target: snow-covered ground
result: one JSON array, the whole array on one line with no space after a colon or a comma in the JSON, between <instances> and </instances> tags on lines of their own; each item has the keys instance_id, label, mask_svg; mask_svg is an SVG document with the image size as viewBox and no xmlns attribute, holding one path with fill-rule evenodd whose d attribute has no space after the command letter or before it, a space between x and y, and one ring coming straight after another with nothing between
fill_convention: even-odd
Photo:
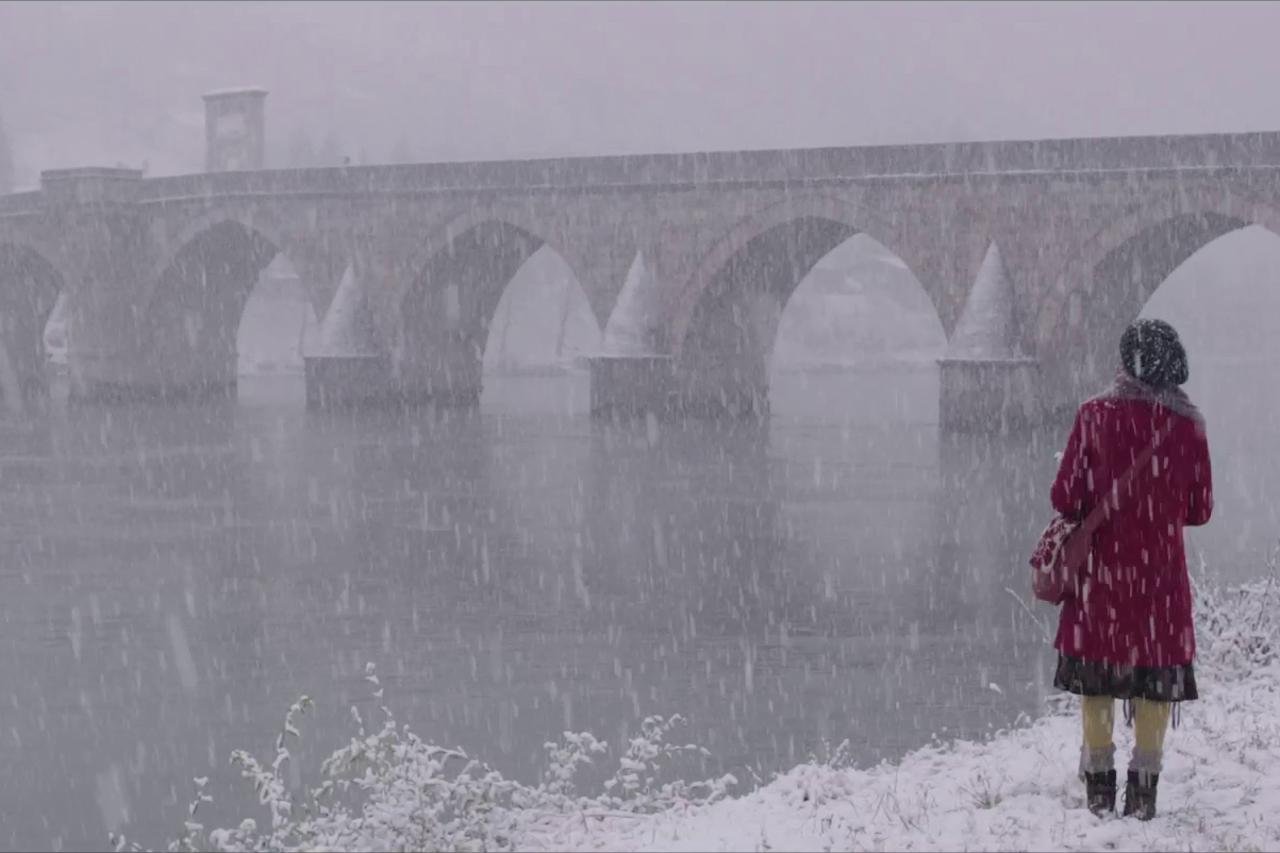
<instances>
[{"instance_id":1,"label":"snow-covered ground","mask_svg":"<svg viewBox=\"0 0 1280 853\"><path fill-rule=\"evenodd\" d=\"M507 780L457 751L425 743L389 718L376 733L354 714L359 734L325 761L330 782L312 789L320 794L302 798L287 749L291 739L282 734L273 761L259 760L240 752L236 759L272 818L210 833L192 822L186 847L226 849L709 850L1280 850L1280 628L1273 616L1280 601L1280 586L1274 566L1269 579L1223 592L1197 589L1202 699L1184 706L1180 727L1169 734L1157 816L1151 823L1112 816L1101 820L1087 811L1076 770L1080 735L1074 697L1052 696L1045 716L998 733L984 742L933 743L897 761L863 769L842 766L838 756L801 765L747 794L725 798L725 780L661 782L661 769L667 754L697 748L671 744L672 725L653 717L616 762L618 770L600 793L586 797L572 787L573 770L584 762L609 765L605 747L589 735L566 735L560 744L548 744L549 770L541 783L532 787ZM299 735L306 701L294 706L283 728L290 735ZM1118 722L1117 739L1120 776L1132 733ZM371 664L369 677L379 701L383 693Z\"/></svg>"},{"instance_id":2,"label":"snow-covered ground","mask_svg":"<svg viewBox=\"0 0 1280 853\"><path fill-rule=\"evenodd\" d=\"M679 850L1280 850L1280 670L1274 665L1248 683L1205 677L1204 700L1187 705L1180 726L1169 738L1156 818L1148 823L1117 817L1099 820L1085 809L1082 784L1075 775L1080 733L1074 707L979 744L970 742L920 749L898 762L867 770L841 769L815 764L801 766L749 795L682 812L598 819L564 816L525 837L520 846L530 849ZM1123 731L1120 752L1126 752L1130 732Z\"/></svg>"},{"instance_id":3,"label":"snow-covered ground","mask_svg":"<svg viewBox=\"0 0 1280 853\"><path fill-rule=\"evenodd\" d=\"M899 761L867 769L841 768L830 763L801 765L748 795L704 806L649 815L591 819L567 815L524 837L520 845L529 849L748 850L1280 850L1280 676L1273 605L1278 596L1272 583L1222 597L1201 596L1200 613L1202 699L1184 706L1180 726L1169 734L1156 818L1148 823L1117 817L1098 819L1085 808L1082 783L1076 775L1081 728L1074 697L1055 696L1050 713L1029 725L1000 733L987 741L940 744L917 750ZM1117 762L1121 778L1133 733L1117 720Z\"/></svg>"}]
</instances>

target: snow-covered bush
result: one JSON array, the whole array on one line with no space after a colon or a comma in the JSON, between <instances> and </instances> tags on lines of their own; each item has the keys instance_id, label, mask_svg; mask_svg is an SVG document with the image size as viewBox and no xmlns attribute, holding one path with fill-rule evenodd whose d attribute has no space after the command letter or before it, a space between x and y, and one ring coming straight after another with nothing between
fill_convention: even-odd
<instances>
[{"instance_id":1,"label":"snow-covered bush","mask_svg":"<svg viewBox=\"0 0 1280 853\"><path fill-rule=\"evenodd\" d=\"M1275 664L1280 660L1280 621L1275 617L1280 611L1280 546L1272 554L1265 574L1261 579L1227 589L1202 582L1193 584L1194 605L1199 651L1199 668L1219 670L1223 676L1244 676Z\"/></svg>"},{"instance_id":2,"label":"snow-covered bush","mask_svg":"<svg viewBox=\"0 0 1280 853\"><path fill-rule=\"evenodd\" d=\"M618 761L618 769L595 796L578 795L573 781L578 770L608 751L608 746L587 733L566 732L559 743L546 743L548 766L540 783L530 786L506 778L460 750L429 744L397 721L384 704L382 728L370 734L356 708L351 709L356 732L349 743L333 752L321 765L321 782L292 795L286 776L289 761L288 739L300 737L299 719L313 704L304 696L290 708L276 742L274 759L267 765L241 749L232 754L232 761L255 789L269 825L260 829L258 821L248 817L234 827L208 831L194 819L198 807L211 799L203 791L205 780L199 780L182 838L168 845L171 851L223 850L228 851L376 850L497 851L513 849L517 829L541 818L596 819L611 815L651 814L684 806L709 804L726 796L736 779L729 775L697 782L659 781L664 760L683 752L707 753L697 746L669 743L672 730L684 721L678 716L647 718ZM365 674L379 702L384 696L372 663ZM112 837L117 851L128 846L122 837Z\"/></svg>"}]
</instances>

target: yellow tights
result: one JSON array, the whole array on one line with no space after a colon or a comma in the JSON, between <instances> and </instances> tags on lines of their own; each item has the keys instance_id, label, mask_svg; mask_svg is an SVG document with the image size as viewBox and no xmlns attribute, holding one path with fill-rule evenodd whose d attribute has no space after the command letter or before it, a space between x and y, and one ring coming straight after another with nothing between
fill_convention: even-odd
<instances>
[{"instance_id":1,"label":"yellow tights","mask_svg":"<svg viewBox=\"0 0 1280 853\"><path fill-rule=\"evenodd\" d=\"M1165 737L1170 719L1172 704L1167 702L1133 698L1135 744L1130 769L1159 774ZM1109 696L1082 696L1082 707L1084 751L1083 768L1092 772L1111 769L1113 753L1114 699Z\"/></svg>"}]
</instances>

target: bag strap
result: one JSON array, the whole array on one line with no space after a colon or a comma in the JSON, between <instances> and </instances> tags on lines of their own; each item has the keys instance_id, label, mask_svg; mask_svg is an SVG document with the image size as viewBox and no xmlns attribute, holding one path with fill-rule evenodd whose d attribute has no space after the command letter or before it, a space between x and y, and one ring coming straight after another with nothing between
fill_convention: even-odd
<instances>
[{"instance_id":1,"label":"bag strap","mask_svg":"<svg viewBox=\"0 0 1280 853\"><path fill-rule=\"evenodd\" d=\"M1177 414L1172 414L1167 427L1157 431L1153 441L1138 455L1130 466L1118 477L1113 482L1110 489L1104 497L1090 512L1081 525L1085 533L1090 535L1098 529L1103 522L1112 493L1118 497L1128 491L1137 472L1147 464L1159 447L1172 432L1176 423Z\"/></svg>"}]
</instances>

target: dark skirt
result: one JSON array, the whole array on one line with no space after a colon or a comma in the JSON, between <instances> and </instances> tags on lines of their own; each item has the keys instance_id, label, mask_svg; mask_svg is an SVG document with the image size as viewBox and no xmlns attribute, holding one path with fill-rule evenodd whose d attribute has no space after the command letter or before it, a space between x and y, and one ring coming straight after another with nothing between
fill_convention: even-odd
<instances>
[{"instance_id":1,"label":"dark skirt","mask_svg":"<svg viewBox=\"0 0 1280 853\"><path fill-rule=\"evenodd\" d=\"M1109 696L1124 700L1138 698L1156 701L1178 702L1198 699L1193 664L1156 667L1138 667L1113 664L1101 661L1090 661L1059 654L1053 683L1055 687L1074 694L1086 696Z\"/></svg>"}]
</instances>

